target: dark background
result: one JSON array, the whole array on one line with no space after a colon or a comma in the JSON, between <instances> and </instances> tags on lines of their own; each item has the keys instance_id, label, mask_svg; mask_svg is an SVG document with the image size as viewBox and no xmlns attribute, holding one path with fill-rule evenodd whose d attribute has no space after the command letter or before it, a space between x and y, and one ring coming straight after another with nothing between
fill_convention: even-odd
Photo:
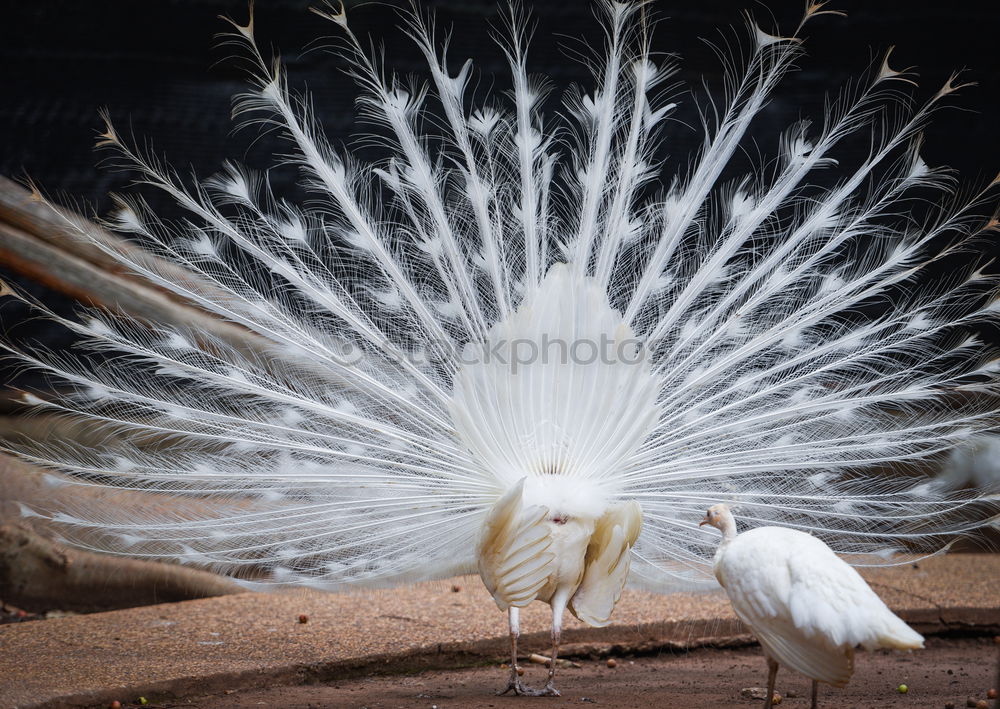
<instances>
[{"instance_id":1,"label":"dark background","mask_svg":"<svg viewBox=\"0 0 1000 709\"><path fill-rule=\"evenodd\" d=\"M209 177L227 157L264 169L283 145L251 128L234 132L230 114L232 96L245 88L245 75L216 35L229 27L217 16L246 17L246 3L215 0L3 0L0 4L0 174L12 177L31 176L47 193L90 204L98 214L108 208L107 192L124 189L129 175L97 167L103 156L92 149L101 124L97 111L106 107L120 130L146 140L175 167ZM951 97L927 133L923 158L932 166L947 164L960 170L965 183L983 185L1000 170L1000 3L971 1L937 2L834 0L827 8L846 11L848 17L818 16L806 29L808 55L799 61L800 70L785 79L752 132L764 155L772 155L780 131L801 116L821 120L823 98L862 73L894 44L893 67L916 66L921 79L916 98L930 97L954 70L966 69L964 79L980 84ZM304 51L337 29L307 10L319 0L257 0L255 13L259 43L282 53L293 88L308 89L332 143L351 145L351 136L371 128L354 123L356 91L339 58L322 51ZM703 98L705 89L721 91L721 64L702 38L718 41L734 35L726 29L742 23L742 11L749 8L766 30L793 31L803 8L800 0L771 0L766 6L745 0L665 0L651 6L661 19L654 48L681 55L680 81ZM546 113L555 112L563 89L575 81L591 87L587 70L559 48L584 43L599 48L601 36L590 2L531 2L537 29L530 53L530 71L550 76L556 87ZM494 4L440 0L422 5L436 13L440 27L452 29L450 56L454 70L472 56L479 71L478 97L507 88L505 60L490 36L490 24L499 18ZM425 77L424 61L397 28L399 21L390 6L369 3L348 9L354 31L384 42L388 67ZM681 167L702 138L698 130L674 124L666 148ZM274 174L279 193L294 193L295 171L287 170ZM34 294L67 310L72 306L63 297L23 283ZM0 307L0 327L24 313L13 306ZM41 339L59 347L61 334L50 328L36 334ZM677 98L691 111L696 98L682 93ZM156 209L169 214L172 206L161 202ZM0 278L12 278L0 263Z\"/></svg>"},{"instance_id":2,"label":"dark background","mask_svg":"<svg viewBox=\"0 0 1000 709\"><path fill-rule=\"evenodd\" d=\"M0 113L0 175L30 175L47 188L102 202L106 192L121 187L125 176L98 170L92 145L101 124L96 112L106 106L120 128L131 126L137 136L148 138L177 166L192 165L202 174L212 173L223 159L245 157L265 167L270 149L266 141L245 156L253 131L232 134L231 97L245 87L243 74L217 36L229 27L218 15L245 20L248 3L213 0L38 0L0 3L0 76L4 85ZM1000 3L964 0L928 2L883 2L879 0L832 0L826 8L846 11L847 17L825 16L814 19L806 30L808 56L799 62L801 70L783 82L761 122L778 131L799 115L820 117L822 96L863 72L873 58L894 44L893 66L917 66L923 97L930 94L955 70L967 69L965 77L980 84L950 101L961 109L942 112L929 132L925 151L929 164L949 163L971 178L996 172L1000 145ZM307 10L323 0L257 0L255 11L261 47L280 50L295 88L309 88L329 136L346 141L354 130L354 85L338 69L345 65L335 55L305 49L336 32L336 27ZM714 91L720 87L720 63L702 39L720 40L719 30L742 23L742 10L749 9L766 29L792 30L804 5L798 0L773 0L765 5L746 0L665 0L651 5L661 19L655 48L682 56L681 80L698 91L701 76ZM595 47L602 41L590 2L530 2L538 27L531 49L532 70L552 77L558 91L575 81L589 85L588 72L559 47L582 40ZM481 78L479 95L506 86L506 62L488 35L498 16L494 3L439 0L421 4L436 13L441 28L452 28L450 57L456 69L467 56L475 59ZM385 43L387 64L402 73L426 75L422 58L400 32L394 11L386 4L363 3L348 14L356 31ZM700 138L696 132L676 129L670 138L682 147Z\"/></svg>"}]
</instances>

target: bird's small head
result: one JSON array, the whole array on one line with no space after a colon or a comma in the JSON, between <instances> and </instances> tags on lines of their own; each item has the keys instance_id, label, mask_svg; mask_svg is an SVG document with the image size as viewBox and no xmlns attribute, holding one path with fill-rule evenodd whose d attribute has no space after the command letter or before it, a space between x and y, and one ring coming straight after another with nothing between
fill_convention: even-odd
<instances>
[{"instance_id":1,"label":"bird's small head","mask_svg":"<svg viewBox=\"0 0 1000 709\"><path fill-rule=\"evenodd\" d=\"M708 509L704 518L699 522L699 526L708 525L713 526L722 531L725 538L731 538L735 533L735 522L727 504L716 504Z\"/></svg>"},{"instance_id":2,"label":"bird's small head","mask_svg":"<svg viewBox=\"0 0 1000 709\"><path fill-rule=\"evenodd\" d=\"M707 524L719 528L723 517L723 513L729 511L728 505L723 504L716 504L708 509L705 516L698 525L702 526Z\"/></svg>"}]
</instances>

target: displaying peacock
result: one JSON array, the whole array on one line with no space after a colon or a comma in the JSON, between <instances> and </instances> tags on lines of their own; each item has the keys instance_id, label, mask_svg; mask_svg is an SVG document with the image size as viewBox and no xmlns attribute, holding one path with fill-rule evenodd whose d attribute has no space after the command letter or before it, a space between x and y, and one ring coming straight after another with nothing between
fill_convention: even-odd
<instances>
[{"instance_id":1,"label":"displaying peacock","mask_svg":"<svg viewBox=\"0 0 1000 709\"><path fill-rule=\"evenodd\" d=\"M108 125L101 142L185 211L185 219L160 219L139 195L122 196L106 223L156 258L108 244L75 221L70 225L139 276L248 333L260 346L243 347L207 332L94 309L73 320L31 303L80 337L77 349L54 352L11 337L4 346L19 365L39 371L53 385L24 395L36 408L86 421L106 444L44 443L7 433L2 446L36 464L68 474L59 481L139 490L160 496L142 515L94 505L23 511L53 519L68 541L113 553L199 564L238 577L251 586L293 582L334 589L432 579L477 571L510 623L513 662L507 691L556 695L553 677L564 609L591 625L607 624L626 581L663 591L710 579L716 540L697 528L702 510L721 499L738 507L744 520L810 531L840 553L889 557L894 551L941 547L996 515L996 501L974 491L953 491L921 474L921 464L994 427L1000 361L989 331L998 324L1000 285L988 248L998 222L990 216L996 182L977 192L959 191L952 174L920 160L921 129L960 82L953 78L921 106L903 98L912 76L882 60L867 78L829 101L821 124L799 121L764 145L772 157L740 174L748 132L782 78L803 55L802 25L831 10L810 1L797 31L784 37L749 23L744 55L727 59L724 98L702 106L704 144L680 173L665 173L661 156L674 130L676 60L651 52L652 9L648 4L598 2L607 42L590 91L569 90L557 117L540 113L551 85L527 74L527 17L510 7L501 49L512 74L512 90L471 107L472 65L448 63L431 21L419 8L403 13L408 33L428 60L427 84L393 75L354 32L342 7L315 10L334 25L361 92L357 112L379 126L388 154L371 164L326 141L305 97L291 92L280 66L257 49L253 22L233 24L233 37L255 67L253 86L236 102L236 117L281 131L288 148L277 160L299 165L309 200L296 206L272 191L267 177L229 163L213 178L192 184ZM551 604L553 653L548 685L538 691L522 685L516 669L519 609L535 600ZM868 147L850 168L838 164L839 151L861 139ZM3 296L29 300L6 285Z\"/></svg>"}]
</instances>

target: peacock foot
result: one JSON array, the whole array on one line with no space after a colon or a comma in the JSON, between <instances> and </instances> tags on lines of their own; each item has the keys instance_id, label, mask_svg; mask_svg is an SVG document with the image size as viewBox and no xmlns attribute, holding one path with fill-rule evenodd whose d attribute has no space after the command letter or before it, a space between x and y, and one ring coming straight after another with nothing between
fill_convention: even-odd
<instances>
[{"instance_id":1,"label":"peacock foot","mask_svg":"<svg viewBox=\"0 0 1000 709\"><path fill-rule=\"evenodd\" d=\"M515 673L510 679L505 689L497 692L497 696L501 696L510 692L515 695L522 696L560 696L560 694L550 683L541 689L536 689L523 684L519 677Z\"/></svg>"},{"instance_id":2,"label":"peacock foot","mask_svg":"<svg viewBox=\"0 0 1000 709\"><path fill-rule=\"evenodd\" d=\"M549 681L542 690L539 691L538 696L561 696L561 694L555 687L553 683Z\"/></svg>"},{"instance_id":3,"label":"peacock foot","mask_svg":"<svg viewBox=\"0 0 1000 709\"><path fill-rule=\"evenodd\" d=\"M498 691L496 696L501 696L506 694L509 692L519 696L538 696L541 691L529 687L525 685L518 679L510 679L505 689Z\"/></svg>"}]
</instances>

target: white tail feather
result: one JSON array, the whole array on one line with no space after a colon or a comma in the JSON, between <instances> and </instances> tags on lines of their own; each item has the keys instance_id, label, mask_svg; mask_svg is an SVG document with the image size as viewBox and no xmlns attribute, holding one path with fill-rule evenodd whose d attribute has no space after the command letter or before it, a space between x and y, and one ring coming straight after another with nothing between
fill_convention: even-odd
<instances>
[{"instance_id":1,"label":"white tail feather","mask_svg":"<svg viewBox=\"0 0 1000 709\"><path fill-rule=\"evenodd\" d=\"M881 66L870 82L834 101L821 129L800 121L773 141L779 160L731 183L723 180L755 119L804 47L802 41L749 27L750 52L742 69L727 67L727 96L686 174L662 175L657 163L673 104L661 89L675 68L652 60L642 4L602 3L608 47L591 94L570 93L565 110L577 141L561 148L541 110L546 85L528 77L525 18L509 10L510 38L501 45L513 76L512 104L468 109L472 67L449 73L431 21L412 11L403 20L430 67L430 84L413 86L386 72L366 53L343 10L319 12L336 24L362 94L361 111L387 129L392 155L373 166L329 145L307 105L292 94L280 67L260 55L250 23L233 27L257 69L253 87L237 104L238 117L279 125L314 201L307 209L279 201L266 179L228 164L219 176L193 188L108 127L102 141L188 213L185 226L161 221L138 196L122 198L110 223L191 276L182 280L134 251L119 251L75 222L67 225L149 282L255 334L267 346L248 352L202 332L97 311L76 322L32 304L81 338L78 349L57 353L11 339L5 349L61 386L31 395L38 408L87 421L106 443L96 446L3 436L3 446L80 484L148 491L156 501L140 520L94 506L25 512L50 516L77 543L108 551L196 563L256 579L336 587L428 578L472 570L488 512L523 478L528 509L556 509L553 498L594 521L615 503L632 499L642 507L643 531L632 551L632 577L657 589L705 576L715 541L695 526L704 507L723 499L739 505L743 519L809 529L843 553L943 545L945 537L975 529L997 513L997 502L973 490L954 492L919 475L915 468L994 427L998 348L979 332L998 323L1000 285L979 240L998 223L978 216L994 201L995 183L964 201L952 200L953 178L921 162L918 135L954 82L899 121L894 96L910 75ZM816 171L835 169L843 141L871 131L871 153L830 187L811 187ZM440 103L439 141L429 140L421 116L432 100ZM927 202L943 205L922 222L910 212Z\"/></svg>"}]
</instances>

